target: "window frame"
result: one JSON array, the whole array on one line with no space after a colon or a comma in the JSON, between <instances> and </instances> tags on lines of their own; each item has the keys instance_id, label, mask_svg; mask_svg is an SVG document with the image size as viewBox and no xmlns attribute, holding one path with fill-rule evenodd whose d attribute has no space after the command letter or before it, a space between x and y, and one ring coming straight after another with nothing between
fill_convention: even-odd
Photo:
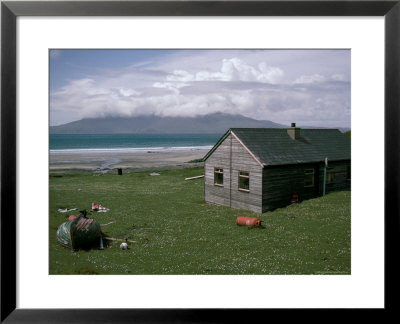
<instances>
[{"instance_id":1,"label":"window frame","mask_svg":"<svg viewBox=\"0 0 400 324\"><path fill-rule=\"evenodd\" d=\"M239 170L238 173L238 190L241 191L246 192L250 192L250 171ZM241 187L241 179L248 179L248 189L242 188ZM241 175L242 171L243 173L247 173L247 177L246 175Z\"/></svg>"},{"instance_id":2,"label":"window frame","mask_svg":"<svg viewBox=\"0 0 400 324\"><path fill-rule=\"evenodd\" d=\"M334 183L335 178L335 174L334 169L333 167L328 167L326 171L326 184L330 184Z\"/></svg>"},{"instance_id":3,"label":"window frame","mask_svg":"<svg viewBox=\"0 0 400 324\"><path fill-rule=\"evenodd\" d=\"M313 168L307 168L306 170L305 168L303 172L304 176L304 187L306 188L310 188L315 187L315 169ZM308 176L311 175L312 183L311 185L306 185L306 176ZM311 173L307 173L307 171L312 171Z\"/></svg>"},{"instance_id":4,"label":"window frame","mask_svg":"<svg viewBox=\"0 0 400 324\"><path fill-rule=\"evenodd\" d=\"M224 169L220 167L214 167L214 186L223 187L224 187ZM217 183L217 181L216 181L219 175L220 177L222 174L222 183Z\"/></svg>"}]
</instances>

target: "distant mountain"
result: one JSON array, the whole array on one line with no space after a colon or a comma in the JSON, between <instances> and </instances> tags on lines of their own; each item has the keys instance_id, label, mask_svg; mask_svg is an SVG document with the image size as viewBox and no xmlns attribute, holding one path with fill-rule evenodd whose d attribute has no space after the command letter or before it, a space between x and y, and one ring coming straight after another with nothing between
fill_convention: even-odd
<instances>
[{"instance_id":1,"label":"distant mountain","mask_svg":"<svg viewBox=\"0 0 400 324\"><path fill-rule=\"evenodd\" d=\"M219 113L215 113L202 116L192 117L161 117L153 115L149 116L142 116L126 118L119 117L93 118L83 119L62 125L50 127L50 134L99 134L132 133L220 133L224 133L230 128L240 127L245 128L283 128L288 126L279 124L266 120L257 120L240 115L235 115Z\"/></svg>"}]
</instances>

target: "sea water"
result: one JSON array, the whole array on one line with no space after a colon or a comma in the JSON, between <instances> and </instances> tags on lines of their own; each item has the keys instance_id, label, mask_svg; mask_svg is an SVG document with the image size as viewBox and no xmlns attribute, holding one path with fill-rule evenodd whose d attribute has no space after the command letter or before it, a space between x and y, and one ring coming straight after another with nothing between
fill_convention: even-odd
<instances>
[{"instance_id":1,"label":"sea water","mask_svg":"<svg viewBox=\"0 0 400 324\"><path fill-rule=\"evenodd\" d=\"M91 165L97 165L92 170L110 170L116 165L121 162L121 155L140 153L184 152L192 153L201 151L205 154L212 148L223 134L50 134L49 142L50 156L49 162L51 167L66 168L73 166L80 168L87 168Z\"/></svg>"},{"instance_id":2,"label":"sea water","mask_svg":"<svg viewBox=\"0 0 400 324\"><path fill-rule=\"evenodd\" d=\"M113 151L133 152L160 151L176 151L207 150L211 149L216 143L222 134L50 134L50 138L49 143L50 153L60 154L65 153L81 153L90 152Z\"/></svg>"}]
</instances>

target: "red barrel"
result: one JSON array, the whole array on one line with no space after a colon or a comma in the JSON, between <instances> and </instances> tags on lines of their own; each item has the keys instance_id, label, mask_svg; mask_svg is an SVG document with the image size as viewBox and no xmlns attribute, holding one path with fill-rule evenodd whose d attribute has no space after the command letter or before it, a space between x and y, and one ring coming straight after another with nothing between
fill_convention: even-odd
<instances>
[{"instance_id":1,"label":"red barrel","mask_svg":"<svg viewBox=\"0 0 400 324\"><path fill-rule=\"evenodd\" d=\"M236 220L236 224L238 225L245 226L250 226L259 227L261 224L261 220L258 218L254 217L238 216Z\"/></svg>"}]
</instances>

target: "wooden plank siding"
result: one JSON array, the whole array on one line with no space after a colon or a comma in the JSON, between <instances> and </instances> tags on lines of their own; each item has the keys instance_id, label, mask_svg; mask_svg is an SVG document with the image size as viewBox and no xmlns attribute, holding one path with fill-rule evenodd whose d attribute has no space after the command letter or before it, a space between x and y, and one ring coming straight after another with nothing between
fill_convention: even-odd
<instances>
[{"instance_id":1,"label":"wooden plank siding","mask_svg":"<svg viewBox=\"0 0 400 324\"><path fill-rule=\"evenodd\" d=\"M318 166L317 164L308 164L304 165L288 165L276 167L266 167L263 172L263 204L262 208L263 212L286 206L290 204L292 195L295 191L298 195L300 201L311 198L316 196L316 188L318 188L318 183L316 177ZM315 170L314 177L314 187L304 187L304 170L312 168Z\"/></svg>"},{"instance_id":2,"label":"wooden plank siding","mask_svg":"<svg viewBox=\"0 0 400 324\"><path fill-rule=\"evenodd\" d=\"M234 208L251 210L255 212L261 213L262 197L262 168L258 163L235 137L229 134L226 138L205 162L205 202L228 206ZM248 171L250 177L249 183L250 187L249 192L239 190L239 171ZM224 168L224 187L214 185L214 168Z\"/></svg>"},{"instance_id":3,"label":"wooden plank siding","mask_svg":"<svg viewBox=\"0 0 400 324\"><path fill-rule=\"evenodd\" d=\"M328 170L333 174L332 178L332 182L326 184L326 193L344 190L351 190L351 183L349 171L349 168L351 168L351 161L342 161L340 162L328 162ZM323 167L321 177L323 183ZM322 183L321 186L322 188Z\"/></svg>"},{"instance_id":4,"label":"wooden plank siding","mask_svg":"<svg viewBox=\"0 0 400 324\"><path fill-rule=\"evenodd\" d=\"M324 155L337 161L329 161L326 193L342 190L349 190L351 186L349 174L351 166L350 153L350 144L343 134L336 130L305 130L304 133L310 142L305 143L288 138L287 131L278 129L230 129L206 156L204 166L205 177L204 196L206 202L241 209L251 210L257 213L261 213L289 205L294 191L298 194L299 202L322 195L324 179ZM249 190L239 190L239 171L249 173ZM215 168L223 169L223 186L214 185L214 172ZM305 186L305 169L313 169L313 185ZM331 142L335 144L329 146ZM280 143L284 143L283 147Z\"/></svg>"},{"instance_id":5,"label":"wooden plank siding","mask_svg":"<svg viewBox=\"0 0 400 324\"><path fill-rule=\"evenodd\" d=\"M205 202L212 203L220 205L230 206L230 191L229 187L230 179L230 174L229 170L231 162L230 161L230 139L231 135L229 135L216 149L213 153L205 162L204 169L205 167ZM223 181L224 182L223 187L214 185L214 168L221 168L224 170Z\"/></svg>"},{"instance_id":6,"label":"wooden plank siding","mask_svg":"<svg viewBox=\"0 0 400 324\"><path fill-rule=\"evenodd\" d=\"M299 198L299 202L308 199L323 195L324 163L316 163L314 164L286 165L275 167L266 167L263 171L263 183L262 212L264 212L289 205L291 202L292 193L296 192ZM334 162L328 164L332 168L331 171L334 174L332 183L326 185L326 193L342 190L346 190L350 189L350 180L347 180L347 172L350 165L350 161ZM304 181L305 177L304 170L314 168L314 187L304 187Z\"/></svg>"}]
</instances>

